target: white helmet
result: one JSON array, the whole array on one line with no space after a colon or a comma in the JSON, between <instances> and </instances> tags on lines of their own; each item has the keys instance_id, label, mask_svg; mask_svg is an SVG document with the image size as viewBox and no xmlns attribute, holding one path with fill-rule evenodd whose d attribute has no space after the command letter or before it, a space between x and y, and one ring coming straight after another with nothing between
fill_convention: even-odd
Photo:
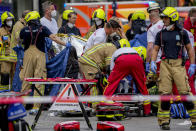
<instances>
[{"instance_id":1,"label":"white helmet","mask_svg":"<svg viewBox=\"0 0 196 131\"><path fill-rule=\"evenodd\" d=\"M151 10L159 9L160 11L160 7L158 3L152 3L152 5L151 3L147 9L147 11L149 14Z\"/></svg>"}]
</instances>

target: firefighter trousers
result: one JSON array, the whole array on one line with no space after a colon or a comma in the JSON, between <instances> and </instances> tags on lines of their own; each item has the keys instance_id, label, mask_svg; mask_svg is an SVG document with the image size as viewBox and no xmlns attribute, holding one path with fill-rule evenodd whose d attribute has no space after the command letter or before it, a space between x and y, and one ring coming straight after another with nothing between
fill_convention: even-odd
<instances>
[{"instance_id":1,"label":"firefighter trousers","mask_svg":"<svg viewBox=\"0 0 196 131\"><path fill-rule=\"evenodd\" d=\"M97 68L86 63L79 62L80 73L81 72L83 74L85 79L94 79L96 75L96 74L98 71L98 69ZM91 87L90 91L90 95L93 96L97 96L99 92L99 91L96 85L89 85L91 86L90 89ZM95 109L97 104L98 104L97 102L93 102L92 104L92 108Z\"/></svg>"},{"instance_id":2,"label":"firefighter trousers","mask_svg":"<svg viewBox=\"0 0 196 131\"><path fill-rule=\"evenodd\" d=\"M23 82L22 83L22 92L26 90L31 89L32 85L28 84L30 83L26 81L24 81L24 78L46 78L46 62L45 53L38 50L36 46L34 45L30 45L30 46L24 53L23 66L20 73L20 78ZM44 94L44 85L37 85L36 83L35 87L43 94ZM34 108L39 108L40 104L34 104ZM39 95L35 90L34 92L34 96L39 96Z\"/></svg>"},{"instance_id":3,"label":"firefighter trousers","mask_svg":"<svg viewBox=\"0 0 196 131\"><path fill-rule=\"evenodd\" d=\"M15 70L15 64L14 62L4 61L0 61L0 81L1 79L0 86L0 90L4 90L9 89L9 85L11 86Z\"/></svg>"},{"instance_id":4,"label":"firefighter trousers","mask_svg":"<svg viewBox=\"0 0 196 131\"><path fill-rule=\"evenodd\" d=\"M165 59L161 61L160 68L160 74L158 80L158 90L160 95L171 95L172 93L173 83L175 83L178 91L180 95L191 95L190 88L188 81L188 78L186 74L186 70L184 66L180 65L182 64L182 59ZM169 101L167 102L163 101L159 103L158 114L157 113L158 121L159 125L162 125L164 123L170 123L170 103ZM194 103L195 102L183 102L183 103L189 114L192 122L196 122L196 107Z\"/></svg>"},{"instance_id":5,"label":"firefighter trousers","mask_svg":"<svg viewBox=\"0 0 196 131\"><path fill-rule=\"evenodd\" d=\"M143 62L142 58L139 55L135 54L131 54L127 55L122 55L117 58L115 62L115 65L108 79L109 85L105 88L104 95L113 95L115 92L119 84L120 80L121 80L125 77L129 75L131 75L136 83L138 90L139 88L140 93L144 95L148 95L148 93L147 89L146 84L145 85L146 79L144 69ZM150 105L150 101L148 100L146 101L144 101L144 114L149 114L151 109Z\"/></svg>"}]
</instances>

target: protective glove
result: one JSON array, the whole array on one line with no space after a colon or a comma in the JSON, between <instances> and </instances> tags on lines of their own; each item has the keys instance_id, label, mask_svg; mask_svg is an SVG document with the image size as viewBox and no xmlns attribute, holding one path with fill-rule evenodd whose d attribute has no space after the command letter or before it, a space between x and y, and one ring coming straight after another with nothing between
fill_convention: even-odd
<instances>
[{"instance_id":1,"label":"protective glove","mask_svg":"<svg viewBox=\"0 0 196 131\"><path fill-rule=\"evenodd\" d=\"M188 70L188 75L191 77L195 72L195 64L190 64L190 66Z\"/></svg>"},{"instance_id":2,"label":"protective glove","mask_svg":"<svg viewBox=\"0 0 196 131\"><path fill-rule=\"evenodd\" d=\"M150 63L148 62L146 62L146 73L149 73L150 71Z\"/></svg>"},{"instance_id":3,"label":"protective glove","mask_svg":"<svg viewBox=\"0 0 196 131\"><path fill-rule=\"evenodd\" d=\"M151 70L155 75L156 73L157 67L155 61L151 61Z\"/></svg>"}]
</instances>

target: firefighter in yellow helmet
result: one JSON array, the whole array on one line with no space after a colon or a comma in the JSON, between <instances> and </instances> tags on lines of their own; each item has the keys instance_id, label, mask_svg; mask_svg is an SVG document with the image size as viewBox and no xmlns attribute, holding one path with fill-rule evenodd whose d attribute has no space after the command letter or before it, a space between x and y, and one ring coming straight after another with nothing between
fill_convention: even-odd
<instances>
[{"instance_id":1,"label":"firefighter in yellow helmet","mask_svg":"<svg viewBox=\"0 0 196 131\"><path fill-rule=\"evenodd\" d=\"M64 22L58 31L58 33L68 34L72 34L76 35L81 36L81 34L79 28L78 29L75 25L77 18L77 13L73 10L65 10L62 17L64 21Z\"/></svg>"},{"instance_id":2,"label":"firefighter in yellow helmet","mask_svg":"<svg viewBox=\"0 0 196 131\"><path fill-rule=\"evenodd\" d=\"M151 60L151 71L156 74L156 63L155 63L159 49L161 48L162 52L161 62L160 67L160 72L158 84L158 90L160 95L171 95L172 93L173 82L176 84L178 91L180 95L190 95L190 88L188 82L188 78L186 73L185 64L185 60L184 55L185 57L184 47L186 48L190 61L191 64L188 71L188 75L191 76L194 74L195 70L195 56L194 51L190 43L190 41L187 33L184 29L179 26L178 27L179 14L175 8L171 7L166 7L163 11L161 15L162 18L164 23L165 28L159 32L158 33L156 37L155 43ZM168 101L161 101L159 106L158 113L158 122L162 130L169 130L170 128L169 123L170 125L170 102ZM188 112L189 113L192 124L190 128L192 130L196 130L196 108L194 102L188 101L184 101L181 103L183 103Z\"/></svg>"},{"instance_id":3,"label":"firefighter in yellow helmet","mask_svg":"<svg viewBox=\"0 0 196 131\"><path fill-rule=\"evenodd\" d=\"M66 25L68 21L68 17L69 13L74 12L74 10L70 9L68 9L64 11L62 17L63 22L62 20L62 26Z\"/></svg>"},{"instance_id":4,"label":"firefighter in yellow helmet","mask_svg":"<svg viewBox=\"0 0 196 131\"><path fill-rule=\"evenodd\" d=\"M14 55L16 55L15 51L13 50L14 46L15 48L16 46L21 44L20 41L19 36L21 29L25 27L26 25L26 21L24 19L26 15L26 14L30 12L30 10L25 10L22 14L22 18L21 18L17 21L13 27L12 33L11 36L11 53Z\"/></svg>"},{"instance_id":5,"label":"firefighter in yellow helmet","mask_svg":"<svg viewBox=\"0 0 196 131\"><path fill-rule=\"evenodd\" d=\"M11 37L11 32L13 27L14 21L14 16L11 12L5 11L1 16L1 22L2 24L0 30L0 37L1 41L0 46L0 72L1 78L0 85L0 89L5 90L3 89L8 89L10 83L9 82L12 77L13 79L14 71L14 65L17 59L17 57L11 55L11 49L10 45L11 45L10 41Z\"/></svg>"},{"instance_id":6,"label":"firefighter in yellow helmet","mask_svg":"<svg viewBox=\"0 0 196 131\"><path fill-rule=\"evenodd\" d=\"M26 90L31 89L31 85L28 82L24 81L24 78L33 78L31 77L40 78L45 78L47 77L46 73L46 67L45 48L45 37L48 37L57 43L63 45L65 45L65 43L59 39L56 35L51 33L49 29L45 26L42 26L40 22L40 16L38 12L36 11L30 11L25 17L25 21L27 22L27 26L22 29L20 33L20 37L23 41L24 49L24 53L23 66L20 73L20 79L23 81L22 86L22 92ZM38 109L40 105L38 104L34 104L34 106L30 113L34 114L37 113ZM44 90L43 85L35 85L38 90L39 90L42 94ZM38 96L38 94L35 90L34 92L34 96Z\"/></svg>"},{"instance_id":7,"label":"firefighter in yellow helmet","mask_svg":"<svg viewBox=\"0 0 196 131\"><path fill-rule=\"evenodd\" d=\"M121 80L125 77L129 75L131 75L133 79L134 79L139 90L143 95L148 95L148 93L147 88L145 83L146 79L145 77L144 66L143 64L144 62L142 58L146 58L146 48L144 47L137 47L131 48L129 43L129 46L123 46L114 52L112 56L110 67L111 72L108 79L108 83L109 83L105 88L104 95L110 96L114 94L117 88L120 81ZM150 106L150 102L151 101L147 100L145 101L144 102L144 113L145 115L149 115L151 110ZM127 45L126 43L129 41L122 39L119 41L124 41L122 45Z\"/></svg>"},{"instance_id":8,"label":"firefighter in yellow helmet","mask_svg":"<svg viewBox=\"0 0 196 131\"><path fill-rule=\"evenodd\" d=\"M129 41L133 39L135 36L135 35L140 34L141 34L147 31L147 26L145 20L146 20L146 16L144 12L145 11L135 11L132 15L131 19L132 21L132 26L131 26L132 28L128 30L127 29L126 36Z\"/></svg>"},{"instance_id":9,"label":"firefighter in yellow helmet","mask_svg":"<svg viewBox=\"0 0 196 131\"><path fill-rule=\"evenodd\" d=\"M104 10L101 8L99 8L95 10L92 15L92 20L94 24L94 25L91 26L91 27L85 36L86 40L87 39L91 36L93 32L96 32L94 31L100 28L104 28L104 26L106 22L106 16Z\"/></svg>"}]
</instances>

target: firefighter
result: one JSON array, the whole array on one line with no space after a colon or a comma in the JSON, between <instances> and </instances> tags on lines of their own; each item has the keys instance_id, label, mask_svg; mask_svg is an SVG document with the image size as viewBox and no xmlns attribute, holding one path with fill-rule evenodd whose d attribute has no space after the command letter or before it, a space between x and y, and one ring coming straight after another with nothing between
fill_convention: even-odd
<instances>
[{"instance_id":1,"label":"firefighter","mask_svg":"<svg viewBox=\"0 0 196 131\"><path fill-rule=\"evenodd\" d=\"M81 35L80 31L75 25L77 18L77 14L74 10L73 12L69 12L67 15L68 21L67 19L67 24L62 26L58 31L58 33L71 34L82 36Z\"/></svg>"},{"instance_id":2,"label":"firefighter","mask_svg":"<svg viewBox=\"0 0 196 131\"><path fill-rule=\"evenodd\" d=\"M121 48L117 50L116 50L112 56L110 67L111 72L109 76L108 81L109 84L105 87L104 94L105 95L113 95L115 92L117 88L120 81L121 80L125 77L129 75L131 75L136 83L137 86L142 95L148 95L148 93L147 88L145 83L146 79L145 76L144 65L143 64L146 57L146 48L142 46L138 46L140 47L132 47L134 48L127 47ZM148 100L144 101L144 113L145 115L149 115L150 113L150 102L151 101Z\"/></svg>"},{"instance_id":3,"label":"firefighter","mask_svg":"<svg viewBox=\"0 0 196 131\"><path fill-rule=\"evenodd\" d=\"M29 10L25 10L22 14L22 18L21 18L17 21L13 27L11 38L11 49L12 49L18 45L18 44L22 44L20 42L19 36L21 29L25 27L26 25L26 21L24 19L26 15L26 14L30 12ZM11 50L13 54L16 54L14 50Z\"/></svg>"},{"instance_id":4,"label":"firefighter","mask_svg":"<svg viewBox=\"0 0 196 131\"><path fill-rule=\"evenodd\" d=\"M9 83L11 76L13 79L14 65L17 59L16 55L12 54L11 51L11 46L10 48L11 43L10 42L11 38L11 34L14 22L14 16L11 12L5 11L1 16L1 21L2 25L0 29L0 37L2 41L0 44L1 47L0 48L1 53L0 56L0 67L1 83L0 88L4 90L9 88Z\"/></svg>"},{"instance_id":5,"label":"firefighter","mask_svg":"<svg viewBox=\"0 0 196 131\"><path fill-rule=\"evenodd\" d=\"M74 10L70 9L68 9L64 11L62 15L62 26L65 26L68 22L68 17L69 13L74 12Z\"/></svg>"},{"instance_id":6,"label":"firefighter","mask_svg":"<svg viewBox=\"0 0 196 131\"><path fill-rule=\"evenodd\" d=\"M22 29L20 33L20 37L23 41L24 49L25 50L24 53L23 66L20 73L20 78L23 82L22 84L22 88L21 92L25 91L26 90L31 89L31 85L28 82L24 81L24 78L33 78L31 77L40 78L46 78L46 67L45 48L45 37L48 37L57 43L63 45L65 45L66 44L53 34L50 31L47 27L41 25L40 20L40 16L38 12L36 11L31 11L33 12L29 12L25 17L25 21L26 21L28 25ZM38 104L34 104L34 106L30 113L35 114L36 114L40 105ZM35 85L38 90L43 94L44 88L43 90L43 86L39 85ZM34 96L38 96L38 95L37 91L34 91Z\"/></svg>"},{"instance_id":7,"label":"firefighter","mask_svg":"<svg viewBox=\"0 0 196 131\"><path fill-rule=\"evenodd\" d=\"M161 14L161 16L163 20L165 28L159 32L158 33L156 37L155 43L153 51L151 65L151 69L153 73L156 73L156 63L155 63L159 49L161 48L162 52L160 68L160 74L158 80L158 90L160 95L171 95L172 91L172 86L173 82L176 84L178 91L180 95L190 95L190 89L187 78L186 71L184 64L185 64L184 53L184 47L185 47L189 56L190 62L191 64L189 68L188 73L191 77L194 74L195 70L194 66L195 55L187 33L184 29L179 26L177 22L179 18L179 15L176 9L172 7L166 7ZM158 122L162 130L169 130L170 128L169 123L170 125L170 102L168 101L161 101L159 106L158 113ZM183 103L188 112L189 113L192 124L190 128L192 130L196 130L196 110L194 103L189 101L184 101Z\"/></svg>"},{"instance_id":8,"label":"firefighter","mask_svg":"<svg viewBox=\"0 0 196 131\"><path fill-rule=\"evenodd\" d=\"M105 13L103 9L99 8L100 9L96 9L93 13L92 16L92 20L94 23L95 24L91 26L91 27L85 36L86 40L87 39L91 36L93 32L96 32L94 31L100 28L103 28L105 24L107 21L106 22L106 17Z\"/></svg>"},{"instance_id":9,"label":"firefighter","mask_svg":"<svg viewBox=\"0 0 196 131\"><path fill-rule=\"evenodd\" d=\"M145 13L142 11L138 11L134 12L131 19L132 21L132 26L131 26L132 28L128 30L127 29L126 36L129 41L133 39L134 38L136 34L141 34L147 31L147 26L145 21L146 17Z\"/></svg>"}]
</instances>

